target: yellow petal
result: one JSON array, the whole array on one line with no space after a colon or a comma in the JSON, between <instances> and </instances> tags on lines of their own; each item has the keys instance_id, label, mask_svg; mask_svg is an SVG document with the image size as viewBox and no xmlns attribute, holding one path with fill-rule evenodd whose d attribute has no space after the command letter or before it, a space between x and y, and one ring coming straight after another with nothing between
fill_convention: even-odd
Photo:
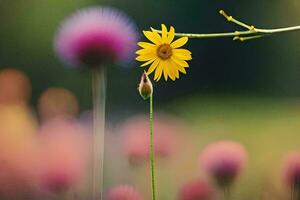
<instances>
[{"instance_id":1,"label":"yellow petal","mask_svg":"<svg viewBox=\"0 0 300 200\"><path fill-rule=\"evenodd\" d=\"M189 55L193 54L192 53L192 52L186 49L174 49L173 51L177 53Z\"/></svg>"},{"instance_id":2,"label":"yellow petal","mask_svg":"<svg viewBox=\"0 0 300 200\"><path fill-rule=\"evenodd\" d=\"M166 26L163 24L161 25L162 29L162 38L163 42L167 42L168 40L168 32Z\"/></svg>"},{"instance_id":3,"label":"yellow petal","mask_svg":"<svg viewBox=\"0 0 300 200\"><path fill-rule=\"evenodd\" d=\"M146 42L139 42L138 45L143 48L155 48L156 46L156 45Z\"/></svg>"},{"instance_id":4,"label":"yellow petal","mask_svg":"<svg viewBox=\"0 0 300 200\"><path fill-rule=\"evenodd\" d=\"M174 56L175 56L180 59L186 60L190 60L192 59L191 52L185 49L173 49L173 52Z\"/></svg>"},{"instance_id":5,"label":"yellow petal","mask_svg":"<svg viewBox=\"0 0 300 200\"><path fill-rule=\"evenodd\" d=\"M167 63L166 61L166 66L168 69L168 74L172 81L173 80L174 82L175 78L175 73L173 63L170 59Z\"/></svg>"},{"instance_id":6,"label":"yellow petal","mask_svg":"<svg viewBox=\"0 0 300 200\"><path fill-rule=\"evenodd\" d=\"M175 74L173 69L169 69L169 76L171 79L171 80L175 81L176 77L175 79Z\"/></svg>"},{"instance_id":7,"label":"yellow petal","mask_svg":"<svg viewBox=\"0 0 300 200\"><path fill-rule=\"evenodd\" d=\"M141 62L145 61L148 61L153 59L157 57L156 56L155 54L144 54L146 55L141 55L137 57L136 58L137 61L143 61Z\"/></svg>"},{"instance_id":8,"label":"yellow petal","mask_svg":"<svg viewBox=\"0 0 300 200\"><path fill-rule=\"evenodd\" d=\"M179 65L175 63L174 64L174 65L181 73L186 74L186 71L184 67Z\"/></svg>"},{"instance_id":9,"label":"yellow petal","mask_svg":"<svg viewBox=\"0 0 300 200\"><path fill-rule=\"evenodd\" d=\"M148 39L155 44L158 45L162 44L162 39L158 33L156 32L147 31L143 31L144 34L147 38Z\"/></svg>"},{"instance_id":10,"label":"yellow petal","mask_svg":"<svg viewBox=\"0 0 300 200\"><path fill-rule=\"evenodd\" d=\"M164 67L163 70L163 72L165 80L166 82L168 80L168 76L169 72L168 67Z\"/></svg>"},{"instance_id":11,"label":"yellow petal","mask_svg":"<svg viewBox=\"0 0 300 200\"><path fill-rule=\"evenodd\" d=\"M170 44L171 44L171 43L173 40L175 36L175 30L173 26L172 27L171 25L170 30L168 34L168 42L166 43Z\"/></svg>"},{"instance_id":12,"label":"yellow petal","mask_svg":"<svg viewBox=\"0 0 300 200\"><path fill-rule=\"evenodd\" d=\"M175 73L175 76L178 80L179 78L179 73L178 69L174 69Z\"/></svg>"},{"instance_id":13,"label":"yellow petal","mask_svg":"<svg viewBox=\"0 0 300 200\"><path fill-rule=\"evenodd\" d=\"M136 50L136 54L140 55L147 54L155 54L156 52L156 50L154 49L141 49L137 51Z\"/></svg>"},{"instance_id":14,"label":"yellow petal","mask_svg":"<svg viewBox=\"0 0 300 200\"><path fill-rule=\"evenodd\" d=\"M154 59L152 59L141 65L141 67L142 67L146 66L150 64L156 60L156 58Z\"/></svg>"},{"instance_id":15,"label":"yellow petal","mask_svg":"<svg viewBox=\"0 0 300 200\"><path fill-rule=\"evenodd\" d=\"M158 81L161 77L163 68L163 62L160 62L155 71L155 73L154 80Z\"/></svg>"},{"instance_id":16,"label":"yellow petal","mask_svg":"<svg viewBox=\"0 0 300 200\"><path fill-rule=\"evenodd\" d=\"M151 74L157 67L160 61L159 59L156 59L151 65L148 70L147 74Z\"/></svg>"},{"instance_id":17,"label":"yellow petal","mask_svg":"<svg viewBox=\"0 0 300 200\"><path fill-rule=\"evenodd\" d=\"M188 37L182 37L178 39L172 43L171 42L171 47L174 48L178 48L184 45L188 42Z\"/></svg>"},{"instance_id":18,"label":"yellow petal","mask_svg":"<svg viewBox=\"0 0 300 200\"><path fill-rule=\"evenodd\" d=\"M173 62L173 67L176 79L177 78L179 78L179 71L177 67L179 65L175 65L177 64Z\"/></svg>"},{"instance_id":19,"label":"yellow petal","mask_svg":"<svg viewBox=\"0 0 300 200\"><path fill-rule=\"evenodd\" d=\"M174 56L172 56L172 60L177 64L183 67L188 67L189 66L187 62L181 59L177 58Z\"/></svg>"}]
</instances>

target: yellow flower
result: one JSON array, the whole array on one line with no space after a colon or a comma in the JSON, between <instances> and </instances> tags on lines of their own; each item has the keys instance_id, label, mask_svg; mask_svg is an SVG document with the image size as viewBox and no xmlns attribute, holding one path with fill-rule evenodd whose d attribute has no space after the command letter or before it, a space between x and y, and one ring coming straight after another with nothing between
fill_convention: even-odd
<instances>
[{"instance_id":1,"label":"yellow flower","mask_svg":"<svg viewBox=\"0 0 300 200\"><path fill-rule=\"evenodd\" d=\"M179 77L179 72L186 74L185 68L189 67L187 61L192 59L191 52L185 49L179 48L187 43L188 39L187 37L182 37L178 39L173 42L175 35L175 29L171 26L169 32L166 27L163 23L161 36L159 33L152 29L152 31L143 31L144 35L153 43L143 42L139 42L138 45L144 49L137 50L136 54L138 54L136 60L140 61L145 63L140 66L143 67L150 65L150 66L146 74L150 74L155 71L154 80L159 81L163 73L163 76L167 82L169 76L172 81Z\"/></svg>"}]
</instances>

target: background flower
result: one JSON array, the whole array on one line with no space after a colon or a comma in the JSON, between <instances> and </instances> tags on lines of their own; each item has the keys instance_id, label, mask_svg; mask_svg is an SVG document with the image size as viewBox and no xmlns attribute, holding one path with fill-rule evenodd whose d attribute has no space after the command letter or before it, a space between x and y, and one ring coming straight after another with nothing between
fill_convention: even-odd
<instances>
[{"instance_id":1,"label":"background flower","mask_svg":"<svg viewBox=\"0 0 300 200\"><path fill-rule=\"evenodd\" d=\"M40 153L38 169L39 186L42 191L54 193L62 193L68 191L73 186L79 184L81 179L86 172L89 148L89 141L87 135L85 135L79 124L74 121L68 121L61 118L57 118L46 122L40 129L40 138L39 142L40 148Z\"/></svg>"},{"instance_id":2,"label":"background flower","mask_svg":"<svg viewBox=\"0 0 300 200\"><path fill-rule=\"evenodd\" d=\"M13 104L26 103L30 100L31 94L31 84L27 76L22 72L18 70L11 68L8 68L0 70L0 104Z\"/></svg>"},{"instance_id":3,"label":"background flower","mask_svg":"<svg viewBox=\"0 0 300 200\"><path fill-rule=\"evenodd\" d=\"M111 189L108 193L106 200L142 200L141 196L137 190L133 187L128 185L121 185Z\"/></svg>"},{"instance_id":4,"label":"background flower","mask_svg":"<svg viewBox=\"0 0 300 200\"><path fill-rule=\"evenodd\" d=\"M80 10L66 19L61 25L61 27L57 34L55 41L55 48L57 53L62 59L70 64L75 66L84 65L91 67L98 67L102 65L124 60L130 57L133 53L137 37L135 26L128 16L122 12L114 8L104 7L94 7Z\"/></svg>"},{"instance_id":5,"label":"background flower","mask_svg":"<svg viewBox=\"0 0 300 200\"><path fill-rule=\"evenodd\" d=\"M37 106L38 110L39 116L42 120L46 120L57 117L76 117L76 116L79 112L79 106L77 100L77 99L72 92L64 88L56 87L50 87L42 93L43 94L39 97Z\"/></svg>"},{"instance_id":6,"label":"background flower","mask_svg":"<svg viewBox=\"0 0 300 200\"><path fill-rule=\"evenodd\" d=\"M245 165L247 158L247 153L244 147L240 143L232 141L221 141L217 142L207 145L201 153L200 158L200 162L203 167L216 181L221 187L230 186L235 179L242 171Z\"/></svg>"},{"instance_id":7,"label":"background flower","mask_svg":"<svg viewBox=\"0 0 300 200\"><path fill-rule=\"evenodd\" d=\"M203 180L199 179L195 180L187 182L180 188L178 200L212 200L215 196L215 192L212 186L208 183Z\"/></svg>"},{"instance_id":8,"label":"background flower","mask_svg":"<svg viewBox=\"0 0 300 200\"><path fill-rule=\"evenodd\" d=\"M300 188L300 152L294 151L296 152L291 152L285 156L283 172L283 176L285 183L286 184L291 187L293 187Z\"/></svg>"}]
</instances>

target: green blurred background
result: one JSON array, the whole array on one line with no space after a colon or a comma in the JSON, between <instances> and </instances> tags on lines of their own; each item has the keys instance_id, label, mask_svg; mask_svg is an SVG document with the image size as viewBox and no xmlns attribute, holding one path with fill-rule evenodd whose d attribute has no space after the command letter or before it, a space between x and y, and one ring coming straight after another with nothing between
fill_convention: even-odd
<instances>
[{"instance_id":1,"label":"green blurred background","mask_svg":"<svg viewBox=\"0 0 300 200\"><path fill-rule=\"evenodd\" d=\"M176 193L170 194L168 189L176 188L186 177L191 177L198 173L196 161L198 153L204 144L217 139L235 139L244 143L251 153L249 170L241 182L244 187L237 195L237 199L263 199L264 190L271 191L278 185L278 163L285 151L299 147L300 96L300 58L300 32L293 32L240 43L227 38L213 39L191 40L187 46L194 54L187 75L174 82L161 81L155 84L155 107L175 113L190 122L191 126L198 134L194 135L186 133L189 138L194 141L195 149L185 158L190 160L172 163L178 167L163 166L160 173L164 173L166 180L160 179L166 190L160 192L162 197L173 199ZM234 31L240 28L228 22L218 14L219 9L223 9L237 18L261 28L272 28L296 25L300 25L300 0L294 0L228 0L224 1L210 0L104 0L0 0L0 68L11 67L23 70L31 79L33 88L32 105L35 106L38 97L49 86L63 86L73 91L78 98L82 110L91 109L90 73L67 68L58 59L53 50L53 38L62 19L80 8L97 5L113 6L123 10L134 19L140 30L159 27L161 23L174 26L178 32L187 32L204 33ZM120 119L125 116L147 110L147 104L139 97L136 88L141 72L138 62L133 61L126 67L108 66L107 113L109 119ZM183 169L181 173L187 175L179 178L175 175Z\"/></svg>"},{"instance_id":2,"label":"green blurred background","mask_svg":"<svg viewBox=\"0 0 300 200\"><path fill-rule=\"evenodd\" d=\"M74 92L79 99L82 109L91 108L89 85L90 79L88 72L80 72L66 68L58 59L53 50L53 38L62 19L76 10L87 6L102 5L114 6L127 12L136 22L140 30L147 29L151 26L159 27L161 23L175 26L178 32L190 32L203 33L233 31L241 28L227 22L218 13L219 9L223 9L238 18L250 24L265 28L273 28L300 24L300 2L296 0L263 0L241 1L237 2L233 0L220 1L214 0L164 0L160 1L144 0L66 0L62 1L58 0L1 0L0 7L0 44L0 67L14 67L25 71L31 79L33 87L33 105L44 89L50 86L63 86ZM190 40L188 47L194 53L187 76L183 76L176 82L160 82L155 84L155 98L162 104L188 96L214 94L232 95L277 96L299 96L300 92L298 88L300 80L299 61L298 57L300 49L299 32L264 38L243 43L231 41L231 38L215 39ZM125 108L140 108L144 103L138 98L135 88L142 70L138 66L139 62L132 61L127 68L116 66L108 67L108 110L117 112Z\"/></svg>"}]
</instances>

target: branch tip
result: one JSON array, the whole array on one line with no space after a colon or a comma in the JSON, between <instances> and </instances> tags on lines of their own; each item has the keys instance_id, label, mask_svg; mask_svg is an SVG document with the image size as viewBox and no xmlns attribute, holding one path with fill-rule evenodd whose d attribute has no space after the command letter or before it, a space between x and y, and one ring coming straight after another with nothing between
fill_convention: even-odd
<instances>
[{"instance_id":1,"label":"branch tip","mask_svg":"<svg viewBox=\"0 0 300 200\"><path fill-rule=\"evenodd\" d=\"M228 16L226 12L224 10L220 10L219 13L229 21L231 20L228 18L232 18L232 16Z\"/></svg>"}]
</instances>

